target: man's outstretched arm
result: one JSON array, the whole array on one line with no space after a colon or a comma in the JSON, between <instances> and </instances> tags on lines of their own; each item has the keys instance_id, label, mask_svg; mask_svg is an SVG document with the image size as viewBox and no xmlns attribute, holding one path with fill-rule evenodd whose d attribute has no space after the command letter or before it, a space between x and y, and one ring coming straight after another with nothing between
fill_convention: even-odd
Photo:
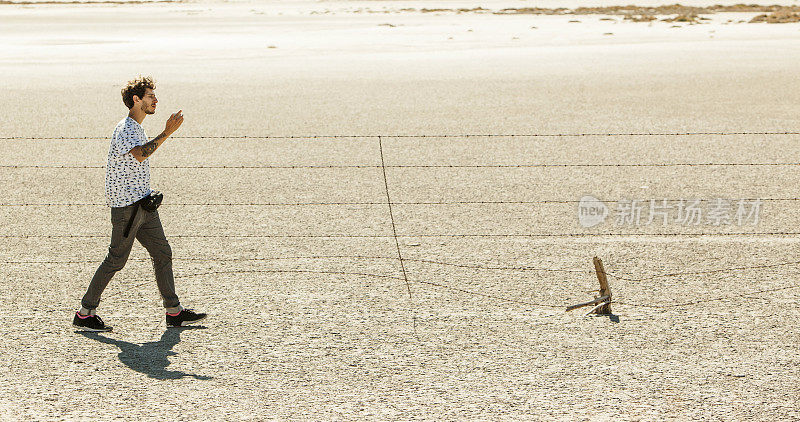
<instances>
[{"instance_id":1,"label":"man's outstretched arm","mask_svg":"<svg viewBox=\"0 0 800 422\"><path fill-rule=\"evenodd\" d=\"M155 138L148 143L132 148L129 152L140 162L142 162L154 153L163 142L173 133L179 128L183 121L182 110L170 116L166 123L165 130Z\"/></svg>"}]
</instances>

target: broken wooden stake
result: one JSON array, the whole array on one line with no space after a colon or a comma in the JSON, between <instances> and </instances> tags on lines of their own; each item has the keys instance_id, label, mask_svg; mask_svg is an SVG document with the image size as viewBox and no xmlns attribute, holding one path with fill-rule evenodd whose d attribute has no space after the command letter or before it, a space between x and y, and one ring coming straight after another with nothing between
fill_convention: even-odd
<instances>
[{"instance_id":1,"label":"broken wooden stake","mask_svg":"<svg viewBox=\"0 0 800 422\"><path fill-rule=\"evenodd\" d=\"M598 257L594 257L593 261L600 286L600 290L599 292L600 296L608 296L608 304L595 310L595 313L602 315L608 315L612 314L610 304L612 295L608 283L605 271L601 259Z\"/></svg>"},{"instance_id":2,"label":"broken wooden stake","mask_svg":"<svg viewBox=\"0 0 800 422\"><path fill-rule=\"evenodd\" d=\"M611 304L612 297L611 292L601 258L594 257L593 261L597 277L600 285L599 296L590 301L570 306L566 308L566 312L583 307L592 305L596 305L589 313L589 314L593 313L601 315L612 315Z\"/></svg>"},{"instance_id":3,"label":"broken wooden stake","mask_svg":"<svg viewBox=\"0 0 800 422\"><path fill-rule=\"evenodd\" d=\"M606 302L610 299L608 296L602 296L587 302L569 306L567 307L566 311L569 311L583 307L593 305L595 305L599 303Z\"/></svg>"}]
</instances>

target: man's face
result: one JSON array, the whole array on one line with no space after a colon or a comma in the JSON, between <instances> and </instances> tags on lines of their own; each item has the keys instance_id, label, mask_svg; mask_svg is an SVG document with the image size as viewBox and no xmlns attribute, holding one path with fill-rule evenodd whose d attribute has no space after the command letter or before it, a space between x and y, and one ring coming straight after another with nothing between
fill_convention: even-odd
<instances>
[{"instance_id":1,"label":"man's face","mask_svg":"<svg viewBox=\"0 0 800 422\"><path fill-rule=\"evenodd\" d=\"M152 89L147 88L144 96L138 104L137 106L144 112L147 114L154 114L156 109L156 105L158 101Z\"/></svg>"}]
</instances>

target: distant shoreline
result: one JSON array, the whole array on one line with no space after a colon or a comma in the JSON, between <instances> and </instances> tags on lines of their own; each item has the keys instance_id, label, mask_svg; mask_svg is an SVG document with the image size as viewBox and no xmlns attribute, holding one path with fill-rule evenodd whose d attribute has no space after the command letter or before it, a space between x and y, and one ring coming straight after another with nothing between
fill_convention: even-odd
<instances>
[{"instance_id":1,"label":"distant shoreline","mask_svg":"<svg viewBox=\"0 0 800 422\"><path fill-rule=\"evenodd\" d=\"M682 14L708 14L729 12L766 13L781 11L800 12L800 5L784 5L774 4L770 5L748 4L696 6L683 5L679 3L673 3L655 6L621 5L609 6L549 7L519 7L492 9L479 6L471 8L422 8L402 7L391 10L362 10L368 13L384 13L388 12L409 13L453 13L460 14L465 13L507 15L607 15L659 15ZM88 5L117 4L121 5L132 4L178 3L187 3L187 0L42 0L0 0L0 5ZM355 14L363 11L356 9Z\"/></svg>"},{"instance_id":2,"label":"distant shoreline","mask_svg":"<svg viewBox=\"0 0 800 422\"><path fill-rule=\"evenodd\" d=\"M557 7L553 8L541 7L518 7L489 9L481 6L469 8L426 8L400 7L393 9L373 10L369 8L345 11L345 13L375 13L388 14L421 13L425 14L434 13L510 15L546 15L577 16L594 15L621 16L626 20L637 22L647 22L658 20L657 16L672 16L660 19L667 22L680 22L695 24L709 19L701 16L719 13L762 13L748 21L752 23L793 23L800 22L800 5L769 5L747 4L696 6L681 5L676 3L653 6L628 5L624 6L601 6ZM101 5L173 4L186 3L187 0L71 0L64 1L53 0L0 0L0 5L32 6L39 5L68 5L72 6ZM318 13L312 10L312 14Z\"/></svg>"},{"instance_id":3,"label":"distant shoreline","mask_svg":"<svg viewBox=\"0 0 800 422\"><path fill-rule=\"evenodd\" d=\"M673 18L661 19L668 22L679 22L698 23L704 19L699 16L718 13L763 13L749 22L785 23L800 22L800 6L765 5L747 4L700 6L686 6L679 4L657 6L638 6L634 5L564 8L542 8L530 7L493 10L480 7L472 8L446 9L442 8L432 9L423 8L418 10L408 8L398 10L402 12L410 12L435 13L440 12L463 13L483 13L497 15L597 15L622 16L626 19L636 22L647 22L657 20L656 16L677 16Z\"/></svg>"}]
</instances>

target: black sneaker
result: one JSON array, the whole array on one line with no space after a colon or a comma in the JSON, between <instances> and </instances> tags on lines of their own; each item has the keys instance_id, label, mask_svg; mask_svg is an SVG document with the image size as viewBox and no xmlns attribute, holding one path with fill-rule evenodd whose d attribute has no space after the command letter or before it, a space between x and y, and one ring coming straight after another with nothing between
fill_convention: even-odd
<instances>
[{"instance_id":1,"label":"black sneaker","mask_svg":"<svg viewBox=\"0 0 800 422\"><path fill-rule=\"evenodd\" d=\"M200 321L206 318L208 314L202 313L196 313L189 309L184 309L176 314L166 313L166 322L168 327L179 327L195 323Z\"/></svg>"},{"instance_id":2,"label":"black sneaker","mask_svg":"<svg viewBox=\"0 0 800 422\"><path fill-rule=\"evenodd\" d=\"M112 327L105 325L101 318L96 315L86 315L88 316L81 315L77 311L73 320L73 327L74 327L83 331L99 332L103 332L112 331Z\"/></svg>"}]
</instances>

